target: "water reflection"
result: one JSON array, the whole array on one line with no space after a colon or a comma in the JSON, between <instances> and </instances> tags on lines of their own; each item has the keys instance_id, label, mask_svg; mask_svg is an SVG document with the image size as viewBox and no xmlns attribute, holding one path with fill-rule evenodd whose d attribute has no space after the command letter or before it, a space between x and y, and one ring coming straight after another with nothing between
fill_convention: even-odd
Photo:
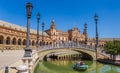
<instances>
[{"instance_id":1,"label":"water reflection","mask_svg":"<svg viewBox=\"0 0 120 73\"><path fill-rule=\"evenodd\" d=\"M116 66L108 65L106 65L99 63L98 62L96 66L96 62L88 61L84 61L85 63L89 65L89 67L86 71L82 72L73 70L72 66L78 61L52 61L50 62L39 62L39 64L37 65L34 73L120 73L120 67Z\"/></svg>"}]
</instances>

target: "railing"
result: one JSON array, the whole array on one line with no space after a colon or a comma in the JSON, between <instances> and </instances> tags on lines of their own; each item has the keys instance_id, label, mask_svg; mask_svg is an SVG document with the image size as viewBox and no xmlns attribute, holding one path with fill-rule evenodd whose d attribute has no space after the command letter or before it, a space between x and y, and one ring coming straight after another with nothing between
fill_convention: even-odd
<instances>
[{"instance_id":1,"label":"railing","mask_svg":"<svg viewBox=\"0 0 120 73\"><path fill-rule=\"evenodd\" d=\"M60 49L64 48L62 49L67 48L65 49L69 48L67 49L72 48L78 48L87 50L95 52L96 51L95 47L91 46L92 45L81 44L73 42L70 42L70 43L56 44L48 45L42 46L44 47L39 48L39 51L49 50L56 49ZM103 47L99 47L97 48L99 53L104 55L105 56L110 58L110 54L105 53L103 49L105 49ZM116 58L120 58L120 55L117 55Z\"/></svg>"},{"instance_id":2,"label":"railing","mask_svg":"<svg viewBox=\"0 0 120 73\"><path fill-rule=\"evenodd\" d=\"M39 48L39 51L48 50L53 49L66 48L79 48L88 50L93 51L95 51L95 47L88 45L84 44L80 44L72 42L70 43L58 44L46 45L41 48Z\"/></svg>"}]
</instances>

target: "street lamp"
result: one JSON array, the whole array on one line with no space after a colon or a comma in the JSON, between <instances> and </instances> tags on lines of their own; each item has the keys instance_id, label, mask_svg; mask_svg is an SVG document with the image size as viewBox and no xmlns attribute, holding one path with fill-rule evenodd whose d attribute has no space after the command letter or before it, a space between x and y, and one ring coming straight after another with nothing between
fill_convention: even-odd
<instances>
[{"instance_id":1,"label":"street lamp","mask_svg":"<svg viewBox=\"0 0 120 73\"><path fill-rule=\"evenodd\" d=\"M40 13L38 13L37 16L37 39L36 44L37 50L38 52L39 44L39 23L40 17Z\"/></svg>"},{"instance_id":2,"label":"street lamp","mask_svg":"<svg viewBox=\"0 0 120 73\"><path fill-rule=\"evenodd\" d=\"M31 54L32 50L30 48L30 43L29 45L30 41L30 20L32 13L32 9L33 7L32 2L31 4L30 2L26 4L26 8L27 20L27 26L26 39L27 39L26 44L25 53L24 57L31 57Z\"/></svg>"},{"instance_id":3,"label":"street lamp","mask_svg":"<svg viewBox=\"0 0 120 73\"><path fill-rule=\"evenodd\" d=\"M42 48L43 48L44 36L44 25L45 25L43 21L42 26Z\"/></svg>"},{"instance_id":4,"label":"street lamp","mask_svg":"<svg viewBox=\"0 0 120 73\"><path fill-rule=\"evenodd\" d=\"M96 26L96 42L95 46L96 54L96 62L97 60L97 52L98 40L98 29L97 25L98 17L96 13L94 17L94 18Z\"/></svg>"}]
</instances>

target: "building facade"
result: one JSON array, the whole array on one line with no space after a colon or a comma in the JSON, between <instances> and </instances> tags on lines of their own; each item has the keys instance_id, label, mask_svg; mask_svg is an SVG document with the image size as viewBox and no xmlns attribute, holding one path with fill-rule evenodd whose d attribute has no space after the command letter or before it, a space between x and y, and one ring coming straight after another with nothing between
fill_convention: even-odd
<instances>
[{"instance_id":1,"label":"building facade","mask_svg":"<svg viewBox=\"0 0 120 73\"><path fill-rule=\"evenodd\" d=\"M26 48L26 29L27 28L20 26L10 23L0 20L0 49L22 49ZM59 30L56 29L56 25L54 20L52 20L50 29L44 31L44 40L43 44L45 45L60 44L65 43L69 41L73 41L79 43L85 43L86 38L85 34L81 34L79 29L76 27L72 29L68 30L68 32L66 32ZM36 38L37 30L35 30L31 29L30 32L30 47L32 48L36 48ZM42 32L40 32L39 35L39 47L43 46L42 45Z\"/></svg>"},{"instance_id":2,"label":"building facade","mask_svg":"<svg viewBox=\"0 0 120 73\"><path fill-rule=\"evenodd\" d=\"M59 30L56 29L56 25L54 20L53 19L51 25L50 29L46 30L45 32L49 35L53 42L53 44L56 44L68 42L68 32L66 32Z\"/></svg>"},{"instance_id":3,"label":"building facade","mask_svg":"<svg viewBox=\"0 0 120 73\"><path fill-rule=\"evenodd\" d=\"M75 27L72 29L70 29L66 32L59 30L56 29L56 25L54 20L52 20L50 29L46 30L45 32L49 35L52 40L54 44L58 44L65 43L72 41L78 43L85 43L86 38L87 34L86 36L87 33L83 34L81 34L79 29L76 27Z\"/></svg>"},{"instance_id":4,"label":"building facade","mask_svg":"<svg viewBox=\"0 0 120 73\"><path fill-rule=\"evenodd\" d=\"M50 29L44 31L44 37L43 35L44 40L43 45L51 45L64 44L68 42L72 41L76 43L86 44L88 45L95 46L96 40L95 42L95 38L88 38L87 31L87 26L86 22L84 25L84 29L82 34L79 29L76 27L75 27L72 29L70 29L66 32L59 30L57 30L56 25L54 20L52 20ZM0 20L0 49L22 49L26 48L26 28L21 26L20 26L10 23ZM37 30L35 30L31 29L30 32L30 47L32 48L36 48L36 38ZM98 46L103 47L104 45L107 41L119 40L120 42L120 38L99 38ZM43 46L42 45L42 33L40 30L39 37L39 47Z\"/></svg>"},{"instance_id":5,"label":"building facade","mask_svg":"<svg viewBox=\"0 0 120 73\"><path fill-rule=\"evenodd\" d=\"M0 20L0 49L22 49L26 47L26 29L27 28L23 27L13 24L3 21ZM32 30L31 28L30 33L30 46L31 48L35 48L36 46L36 30ZM45 38L43 43L46 45L53 43L52 42L52 41L49 36L45 31L44 33L44 38ZM41 37L42 32L38 33L40 34L39 37L39 44L41 47L42 43L42 35Z\"/></svg>"}]
</instances>

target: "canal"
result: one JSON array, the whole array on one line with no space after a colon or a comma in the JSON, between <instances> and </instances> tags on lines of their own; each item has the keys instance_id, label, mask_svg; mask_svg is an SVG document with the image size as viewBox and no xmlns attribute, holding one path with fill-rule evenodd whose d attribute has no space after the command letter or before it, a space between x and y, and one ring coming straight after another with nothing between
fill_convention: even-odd
<instances>
[{"instance_id":1,"label":"canal","mask_svg":"<svg viewBox=\"0 0 120 73\"><path fill-rule=\"evenodd\" d=\"M120 67L118 66L109 65L105 64L107 65L101 63L97 63L96 65L96 62L83 60L84 63L90 66L89 67L86 71L77 71L72 68L75 63L79 61L69 61L65 60L67 61L47 61L39 62L36 67L34 71L34 73L120 73Z\"/></svg>"}]
</instances>

